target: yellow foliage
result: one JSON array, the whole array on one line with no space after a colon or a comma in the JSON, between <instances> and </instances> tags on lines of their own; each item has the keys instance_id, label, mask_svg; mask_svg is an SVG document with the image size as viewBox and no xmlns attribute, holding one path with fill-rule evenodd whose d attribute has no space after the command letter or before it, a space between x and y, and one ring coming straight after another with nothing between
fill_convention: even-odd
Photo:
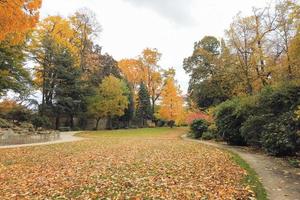
<instances>
[{"instance_id":1,"label":"yellow foliage","mask_svg":"<svg viewBox=\"0 0 300 200\"><path fill-rule=\"evenodd\" d=\"M162 91L161 95L162 99L159 111L159 116L164 119L167 120L174 120L177 124L181 124L185 122L185 118L186 114L184 108L184 103L183 98L180 94L178 87L176 87L175 82L173 78L169 78L166 82L165 86Z\"/></svg>"},{"instance_id":2,"label":"yellow foliage","mask_svg":"<svg viewBox=\"0 0 300 200\"><path fill-rule=\"evenodd\" d=\"M90 114L97 118L101 117L116 116L121 116L124 114L124 110L127 108L128 104L128 98L126 94L127 90L126 86L123 81L111 75L108 77L106 77L100 85L98 90L98 94L94 97L91 98L89 104L88 109Z\"/></svg>"}]
</instances>

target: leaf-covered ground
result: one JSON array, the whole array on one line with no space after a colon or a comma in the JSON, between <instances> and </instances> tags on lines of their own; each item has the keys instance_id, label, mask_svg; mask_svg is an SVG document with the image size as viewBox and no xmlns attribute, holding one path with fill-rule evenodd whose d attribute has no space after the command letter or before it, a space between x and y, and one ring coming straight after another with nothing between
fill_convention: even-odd
<instances>
[{"instance_id":1,"label":"leaf-covered ground","mask_svg":"<svg viewBox=\"0 0 300 200\"><path fill-rule=\"evenodd\" d=\"M82 135L91 139L77 142L52 145L0 150L0 199L247 199L252 193L240 182L246 173L232 161L229 154L220 150L196 143L183 141L178 136L184 133L185 129L172 129L163 128L157 129L130 130L109 132L88 133Z\"/></svg>"}]
</instances>

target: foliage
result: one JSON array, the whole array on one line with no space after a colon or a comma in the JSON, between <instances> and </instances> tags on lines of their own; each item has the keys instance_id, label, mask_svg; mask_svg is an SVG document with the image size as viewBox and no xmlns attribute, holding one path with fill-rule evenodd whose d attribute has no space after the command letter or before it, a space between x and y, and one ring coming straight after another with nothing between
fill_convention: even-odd
<instances>
[{"instance_id":1,"label":"foliage","mask_svg":"<svg viewBox=\"0 0 300 200\"><path fill-rule=\"evenodd\" d=\"M300 126L294 121L292 113L288 112L276 117L271 121L267 124L265 125L265 129L262 133L262 145L265 150L272 155L280 156L287 155L292 155L299 150L300 150L299 145L300 147L300 137L297 132Z\"/></svg>"},{"instance_id":2,"label":"foliage","mask_svg":"<svg viewBox=\"0 0 300 200\"><path fill-rule=\"evenodd\" d=\"M169 121L173 121L177 123L175 124L179 124L181 120L181 117L184 115L183 100L182 96L180 94L179 88L176 86L174 80L170 78L170 79L167 80L165 85L161 94L161 102L159 112L160 117L165 120Z\"/></svg>"},{"instance_id":3,"label":"foliage","mask_svg":"<svg viewBox=\"0 0 300 200\"><path fill-rule=\"evenodd\" d=\"M11 1L1 0L0 3L0 25L1 29L0 36L0 42L9 38L13 38L13 43L22 42L27 32L31 30L35 26L38 21L39 17L39 10L41 6L42 0L15 0Z\"/></svg>"},{"instance_id":4,"label":"foliage","mask_svg":"<svg viewBox=\"0 0 300 200\"><path fill-rule=\"evenodd\" d=\"M121 116L124 114L124 110L128 107L128 89L123 81L111 75L111 76L106 77L99 86L99 87L95 96L89 98L88 101L88 111L90 115L94 117L97 121L96 128L98 128L98 123L101 118L111 118L115 116Z\"/></svg>"},{"instance_id":5,"label":"foliage","mask_svg":"<svg viewBox=\"0 0 300 200\"><path fill-rule=\"evenodd\" d=\"M139 121L141 126L143 127L146 125L145 120L153 119L152 118L152 113L150 99L149 94L144 83L141 83L140 86L138 95L137 112L136 116Z\"/></svg>"},{"instance_id":6,"label":"foliage","mask_svg":"<svg viewBox=\"0 0 300 200\"><path fill-rule=\"evenodd\" d=\"M249 116L249 117L242 125L240 129L241 134L245 139L247 144L253 146L257 147L261 147L262 143L261 138L262 140L262 136L264 129L265 124L268 123L269 117L273 117L272 116L266 115L261 115L257 116Z\"/></svg>"},{"instance_id":7,"label":"foliage","mask_svg":"<svg viewBox=\"0 0 300 200\"><path fill-rule=\"evenodd\" d=\"M186 120L188 124L191 124L194 120L198 119L202 119L210 122L212 121L212 117L209 115L201 111L197 111L195 112L191 112L187 114L187 118Z\"/></svg>"},{"instance_id":8,"label":"foliage","mask_svg":"<svg viewBox=\"0 0 300 200\"><path fill-rule=\"evenodd\" d=\"M9 90L11 90L17 93L21 93L27 90L27 89L31 82L29 72L25 69L24 65L25 61L25 54L24 52L25 46L23 43L18 45L12 45L7 41L4 41L0 42L0 97L4 95ZM1 4L0 2L0 6L1 8Z\"/></svg>"},{"instance_id":9,"label":"foliage","mask_svg":"<svg viewBox=\"0 0 300 200\"><path fill-rule=\"evenodd\" d=\"M4 99L0 104L0 116L3 118L14 121L21 122L28 121L30 118L32 113L31 112L31 111L24 106L17 102L13 100Z\"/></svg>"},{"instance_id":10,"label":"foliage","mask_svg":"<svg viewBox=\"0 0 300 200\"><path fill-rule=\"evenodd\" d=\"M246 117L245 113L239 111L237 105L238 107L238 99L236 99L232 101L227 101L221 104L217 107L215 112L216 124L218 128L219 135L227 142L230 144L235 145L244 145L245 143L244 137L242 136L240 132L240 128L242 124L245 120L247 116Z\"/></svg>"},{"instance_id":11,"label":"foliage","mask_svg":"<svg viewBox=\"0 0 300 200\"><path fill-rule=\"evenodd\" d=\"M31 122L32 124L35 128L36 129L40 127L47 128L49 128L51 125L49 118L45 116L42 116L38 114L34 114L31 118Z\"/></svg>"},{"instance_id":12,"label":"foliage","mask_svg":"<svg viewBox=\"0 0 300 200\"><path fill-rule=\"evenodd\" d=\"M193 138L197 139L202 137L202 134L208 130L209 123L207 121L200 119L196 120L193 121L193 122L190 126L191 131Z\"/></svg>"},{"instance_id":13,"label":"foliage","mask_svg":"<svg viewBox=\"0 0 300 200\"><path fill-rule=\"evenodd\" d=\"M201 139L206 140L210 140L214 139L214 136L211 132L207 131L205 133L204 131L201 137Z\"/></svg>"},{"instance_id":14,"label":"foliage","mask_svg":"<svg viewBox=\"0 0 300 200\"><path fill-rule=\"evenodd\" d=\"M296 131L299 129L299 120L297 117L297 111L300 100L299 91L299 84L293 84L289 84L279 85L271 87L267 87L260 93L255 96L251 96L242 98L238 98L221 104L215 109L216 125L217 125L219 134L230 144L246 144L257 147L262 147L270 154L279 156L295 154L299 150L297 147L300 138Z\"/></svg>"}]
</instances>

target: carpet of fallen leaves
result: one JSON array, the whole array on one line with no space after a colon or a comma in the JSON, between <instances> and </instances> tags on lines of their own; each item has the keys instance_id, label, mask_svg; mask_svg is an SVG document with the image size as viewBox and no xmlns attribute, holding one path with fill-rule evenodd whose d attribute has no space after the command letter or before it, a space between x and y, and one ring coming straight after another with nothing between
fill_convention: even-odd
<instances>
[{"instance_id":1,"label":"carpet of fallen leaves","mask_svg":"<svg viewBox=\"0 0 300 200\"><path fill-rule=\"evenodd\" d=\"M78 142L32 147L9 149L0 149L0 199L204 199L248 199L252 194L248 187L240 183L246 173L231 160L229 154L218 149L195 143L181 140L178 136L183 133L184 129L163 129L169 133L154 136L136 137L132 136L126 137L98 137Z\"/></svg>"}]
</instances>

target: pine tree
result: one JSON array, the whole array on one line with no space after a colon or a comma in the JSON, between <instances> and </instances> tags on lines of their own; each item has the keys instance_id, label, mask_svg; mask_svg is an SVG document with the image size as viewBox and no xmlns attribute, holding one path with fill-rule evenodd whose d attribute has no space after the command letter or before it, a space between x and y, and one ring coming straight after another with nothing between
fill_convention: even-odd
<instances>
[{"instance_id":1,"label":"pine tree","mask_svg":"<svg viewBox=\"0 0 300 200\"><path fill-rule=\"evenodd\" d=\"M141 83L140 86L138 94L137 114L137 118L143 128L145 125L145 120L148 120L152 118L152 113L151 108L150 97L146 87L144 83Z\"/></svg>"}]
</instances>

